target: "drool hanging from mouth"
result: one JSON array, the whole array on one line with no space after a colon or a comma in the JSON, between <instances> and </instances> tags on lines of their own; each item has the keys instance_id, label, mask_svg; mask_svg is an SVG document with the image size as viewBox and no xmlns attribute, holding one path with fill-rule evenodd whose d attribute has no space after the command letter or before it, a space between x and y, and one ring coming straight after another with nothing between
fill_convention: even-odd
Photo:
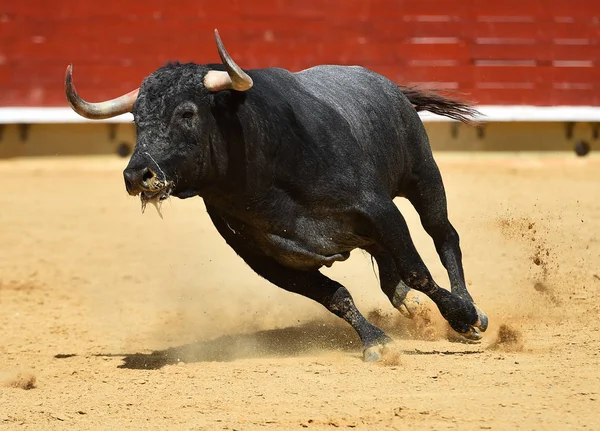
<instances>
[{"instance_id":1,"label":"drool hanging from mouth","mask_svg":"<svg viewBox=\"0 0 600 431\"><path fill-rule=\"evenodd\" d=\"M156 209L161 219L163 219L163 216L161 210L163 202L170 197L171 189L171 185L168 186L157 191L145 191L140 194L141 205L141 209L142 215L145 211L148 202L149 203L152 204Z\"/></svg>"}]
</instances>

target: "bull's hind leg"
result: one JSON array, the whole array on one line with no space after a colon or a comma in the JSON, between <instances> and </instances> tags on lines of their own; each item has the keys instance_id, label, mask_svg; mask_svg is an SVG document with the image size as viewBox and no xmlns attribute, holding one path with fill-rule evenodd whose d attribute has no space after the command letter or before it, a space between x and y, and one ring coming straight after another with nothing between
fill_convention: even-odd
<instances>
[{"instance_id":1,"label":"bull's hind leg","mask_svg":"<svg viewBox=\"0 0 600 431\"><path fill-rule=\"evenodd\" d=\"M434 159L428 159L427 166L420 169L418 177L406 189L406 196L419 214L423 227L433 240L438 254L443 265L447 271L451 285L451 291L467 301L474 302L466 286L462 260L462 254L459 241L459 235L450 222L448 218L446 195L441 175ZM482 322L482 328L487 328L487 316L478 309Z\"/></svg>"},{"instance_id":2,"label":"bull's hind leg","mask_svg":"<svg viewBox=\"0 0 600 431\"><path fill-rule=\"evenodd\" d=\"M384 252L392 257L400 280L407 286L424 293L435 302L442 315L455 331L470 339L481 339L480 331L485 331L487 323L487 318L477 310L471 301L444 289L436 284L413 244L409 231L403 216L392 201L382 200L379 205L371 204L365 214L369 220L374 247L379 247Z\"/></svg>"},{"instance_id":3,"label":"bull's hind leg","mask_svg":"<svg viewBox=\"0 0 600 431\"><path fill-rule=\"evenodd\" d=\"M317 270L306 271L290 268L282 265L272 258L260 253L256 250L250 250L246 241L229 228L226 220L213 209L207 205L208 212L216 228L226 241L236 252L256 273L279 287L291 292L299 294L314 300L321 304L331 312L349 323L357 333L364 347L363 356L365 361L376 361L380 359L384 346L392 341L383 331L367 321L357 308L348 290L339 283L326 277Z\"/></svg>"}]
</instances>

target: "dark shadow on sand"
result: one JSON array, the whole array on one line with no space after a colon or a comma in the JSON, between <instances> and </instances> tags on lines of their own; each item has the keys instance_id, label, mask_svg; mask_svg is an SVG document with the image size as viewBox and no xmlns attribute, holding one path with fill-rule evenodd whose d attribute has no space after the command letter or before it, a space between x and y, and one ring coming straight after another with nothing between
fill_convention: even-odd
<instances>
[{"instance_id":1,"label":"dark shadow on sand","mask_svg":"<svg viewBox=\"0 0 600 431\"><path fill-rule=\"evenodd\" d=\"M176 364L180 362L188 363L199 362L227 362L242 359L265 357L290 357L308 355L313 352L328 350L342 351L361 355L361 342L352 328L317 322L311 322L306 324L287 328L265 330L247 334L226 335L210 340L199 341L189 344L175 347L146 354L140 353L124 355L98 355L102 356L124 356L124 363L118 368L137 369L158 369L166 365Z\"/></svg>"},{"instance_id":2,"label":"dark shadow on sand","mask_svg":"<svg viewBox=\"0 0 600 431\"><path fill-rule=\"evenodd\" d=\"M123 363L118 368L153 370L181 362L185 363L206 362L226 362L253 358L309 356L317 352L330 351L345 352L357 358L362 358L362 347L360 341L352 328L344 324L337 325L330 322L325 323L316 321L293 327L278 329L265 330L249 334L243 334L222 336L212 340L200 341L185 345L157 351L147 354L143 353L125 354L98 354L99 357L123 357ZM481 354L482 350L459 350L455 351L421 350L416 349L399 352L408 355L464 355Z\"/></svg>"}]
</instances>

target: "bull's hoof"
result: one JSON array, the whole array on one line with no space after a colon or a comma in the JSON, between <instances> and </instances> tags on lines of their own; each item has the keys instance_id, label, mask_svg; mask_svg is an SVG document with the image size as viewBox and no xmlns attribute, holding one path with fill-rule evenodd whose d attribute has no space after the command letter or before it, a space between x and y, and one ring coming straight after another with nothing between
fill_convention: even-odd
<instances>
[{"instance_id":1,"label":"bull's hoof","mask_svg":"<svg viewBox=\"0 0 600 431\"><path fill-rule=\"evenodd\" d=\"M422 305L422 300L417 293L411 290L406 295L402 302L396 308L401 314L407 318L412 319L419 314L419 311Z\"/></svg>"},{"instance_id":2,"label":"bull's hoof","mask_svg":"<svg viewBox=\"0 0 600 431\"><path fill-rule=\"evenodd\" d=\"M473 343L479 342L482 338L482 333L486 331L488 326L489 320L486 314L482 311L476 306L475 307L478 318L476 322L472 325L471 325L467 331L463 332L451 331L458 335L458 337L454 337L451 335L447 338L451 341Z\"/></svg>"},{"instance_id":3,"label":"bull's hoof","mask_svg":"<svg viewBox=\"0 0 600 431\"><path fill-rule=\"evenodd\" d=\"M399 362L400 352L397 346L392 342L384 344L379 344L366 348L363 352L363 360L366 362L382 362L386 364L394 365L398 365Z\"/></svg>"},{"instance_id":4,"label":"bull's hoof","mask_svg":"<svg viewBox=\"0 0 600 431\"><path fill-rule=\"evenodd\" d=\"M459 334L467 340L473 341L477 342L481 340L482 336L481 332L478 327L472 326L471 327L467 332Z\"/></svg>"},{"instance_id":5,"label":"bull's hoof","mask_svg":"<svg viewBox=\"0 0 600 431\"><path fill-rule=\"evenodd\" d=\"M381 360L381 346L377 345L378 346L372 346L368 348L365 349L363 353L363 360L366 362L377 362Z\"/></svg>"},{"instance_id":6,"label":"bull's hoof","mask_svg":"<svg viewBox=\"0 0 600 431\"><path fill-rule=\"evenodd\" d=\"M486 314L476 306L475 305L476 312L477 310L478 320L474 326L478 328L481 332L485 332L487 330L488 326L489 320Z\"/></svg>"}]
</instances>

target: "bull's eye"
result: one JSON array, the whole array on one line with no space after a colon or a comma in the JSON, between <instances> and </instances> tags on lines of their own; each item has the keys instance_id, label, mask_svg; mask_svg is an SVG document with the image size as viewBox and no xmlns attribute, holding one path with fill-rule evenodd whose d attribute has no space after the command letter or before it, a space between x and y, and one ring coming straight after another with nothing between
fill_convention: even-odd
<instances>
[{"instance_id":1,"label":"bull's eye","mask_svg":"<svg viewBox=\"0 0 600 431\"><path fill-rule=\"evenodd\" d=\"M194 114L194 112L190 110L186 111L184 111L181 116L182 116L183 119L189 119L193 118Z\"/></svg>"}]
</instances>

